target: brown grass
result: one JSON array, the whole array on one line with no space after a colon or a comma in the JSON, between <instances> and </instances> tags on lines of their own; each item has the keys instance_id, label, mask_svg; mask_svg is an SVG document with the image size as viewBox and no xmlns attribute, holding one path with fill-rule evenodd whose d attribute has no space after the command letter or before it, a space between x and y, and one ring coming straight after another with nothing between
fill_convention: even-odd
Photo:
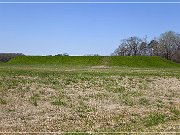
<instances>
[{"instance_id":1,"label":"brown grass","mask_svg":"<svg viewBox=\"0 0 180 135\"><path fill-rule=\"evenodd\" d=\"M66 76L54 76L54 80L58 82L58 84L49 83L46 77L36 76L30 74L26 75L18 75L14 78L8 77L8 76L4 78L0 77L1 81L5 81L1 86L0 97L8 103L0 105L0 132L24 132L22 131L30 132L44 132L71 131L84 131L82 132L91 131L172 131L179 132L179 121L180 123L179 115L175 115L171 110L173 108L180 111L180 80L174 77L159 77L147 76L143 77L139 76L120 76L112 75L103 77L101 76L85 76L85 80L81 77L74 78ZM146 127L144 121L146 117L155 112L160 113L166 116L165 123L161 123L150 127ZM20 81L15 85L10 87L9 82ZM58 101L57 104L53 104L54 101ZM36 101L37 105L32 104Z\"/></svg>"}]
</instances>

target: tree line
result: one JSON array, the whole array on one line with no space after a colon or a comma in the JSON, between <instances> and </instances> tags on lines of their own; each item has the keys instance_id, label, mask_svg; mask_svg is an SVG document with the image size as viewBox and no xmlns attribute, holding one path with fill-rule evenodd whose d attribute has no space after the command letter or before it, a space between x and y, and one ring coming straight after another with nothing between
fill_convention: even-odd
<instances>
[{"instance_id":1,"label":"tree line","mask_svg":"<svg viewBox=\"0 0 180 135\"><path fill-rule=\"evenodd\" d=\"M134 36L135 37L130 37L126 39L121 40L119 47L111 54L114 56L135 56L139 55L144 56L159 56L165 58L169 60L172 60L176 62L180 62L180 34L176 32L172 31L168 31L168 32L163 33L157 38L152 39L154 40L148 41L147 42L147 38L144 38L142 39L138 37Z\"/></svg>"},{"instance_id":2,"label":"tree line","mask_svg":"<svg viewBox=\"0 0 180 135\"><path fill-rule=\"evenodd\" d=\"M6 62L15 57L19 56L23 56L25 54L19 53L0 53L0 62Z\"/></svg>"}]
</instances>

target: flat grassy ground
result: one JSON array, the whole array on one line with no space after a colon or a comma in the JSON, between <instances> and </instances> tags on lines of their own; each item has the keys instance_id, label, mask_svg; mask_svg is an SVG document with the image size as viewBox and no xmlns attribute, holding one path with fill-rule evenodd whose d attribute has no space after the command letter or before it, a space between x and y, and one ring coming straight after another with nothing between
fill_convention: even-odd
<instances>
[{"instance_id":1,"label":"flat grassy ground","mask_svg":"<svg viewBox=\"0 0 180 135\"><path fill-rule=\"evenodd\" d=\"M0 67L0 132L65 132L87 132L89 131L104 132L180 132L180 68L175 66L170 68L146 67L123 67L102 65L76 66L35 65L20 65L2 64Z\"/></svg>"}]
</instances>

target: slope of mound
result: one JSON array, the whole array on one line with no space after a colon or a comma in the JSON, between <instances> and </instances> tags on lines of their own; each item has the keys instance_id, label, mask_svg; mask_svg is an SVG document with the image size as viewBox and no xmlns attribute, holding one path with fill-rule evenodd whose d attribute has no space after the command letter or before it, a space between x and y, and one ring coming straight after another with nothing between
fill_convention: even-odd
<instances>
[{"instance_id":1,"label":"slope of mound","mask_svg":"<svg viewBox=\"0 0 180 135\"><path fill-rule=\"evenodd\" d=\"M112 56L109 64L113 66L120 66L137 67L180 67L180 64L173 62L169 60L164 59L160 57L154 56L121 56L117 57L119 56L114 56L113 58Z\"/></svg>"},{"instance_id":2,"label":"slope of mound","mask_svg":"<svg viewBox=\"0 0 180 135\"><path fill-rule=\"evenodd\" d=\"M180 67L180 64L175 63L171 61L159 57L149 56L22 56L11 59L7 64L20 65L51 65L70 66L97 66L101 65L110 66L115 66L134 67Z\"/></svg>"},{"instance_id":3,"label":"slope of mound","mask_svg":"<svg viewBox=\"0 0 180 135\"><path fill-rule=\"evenodd\" d=\"M62 65L69 66L67 65L71 66L82 65L86 66L101 65L101 63L102 57L94 56L95 57L87 56L24 56L20 57L17 57L9 61L8 64L16 64L25 65L23 64L28 65Z\"/></svg>"}]
</instances>

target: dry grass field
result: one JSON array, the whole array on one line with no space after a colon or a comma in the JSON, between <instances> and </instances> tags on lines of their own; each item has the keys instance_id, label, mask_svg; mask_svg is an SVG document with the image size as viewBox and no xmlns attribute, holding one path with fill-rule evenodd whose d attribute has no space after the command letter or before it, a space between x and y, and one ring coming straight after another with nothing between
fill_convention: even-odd
<instances>
[{"instance_id":1,"label":"dry grass field","mask_svg":"<svg viewBox=\"0 0 180 135\"><path fill-rule=\"evenodd\" d=\"M90 66L81 68L77 67L35 66L4 66L0 66L0 132L82 132L163 132L180 133L180 68L142 68L95 66Z\"/></svg>"}]
</instances>

